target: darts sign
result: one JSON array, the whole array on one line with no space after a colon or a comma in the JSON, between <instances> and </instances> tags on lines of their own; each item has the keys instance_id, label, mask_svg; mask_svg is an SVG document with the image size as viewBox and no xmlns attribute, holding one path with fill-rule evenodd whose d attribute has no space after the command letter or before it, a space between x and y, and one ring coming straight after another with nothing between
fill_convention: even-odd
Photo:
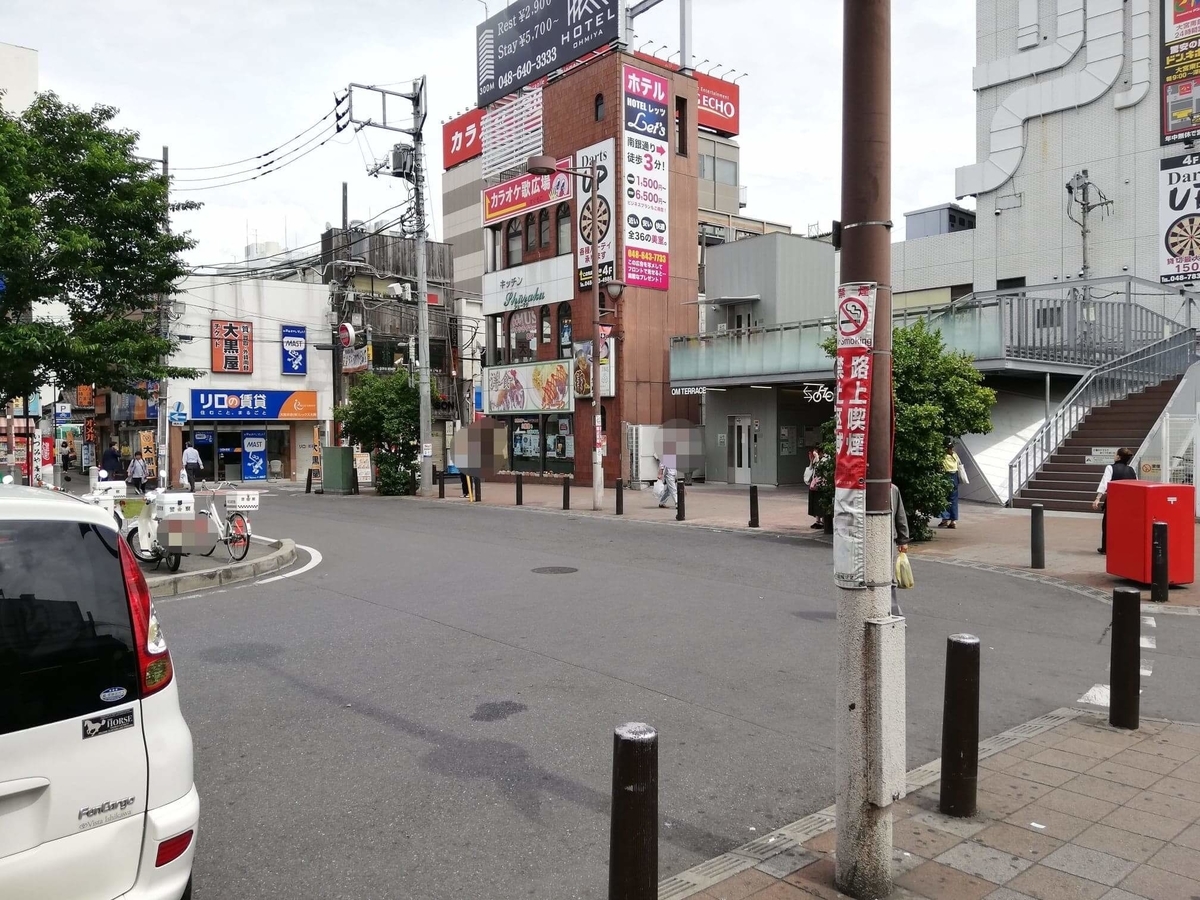
<instances>
[{"instance_id":1,"label":"darts sign","mask_svg":"<svg viewBox=\"0 0 1200 900\"><path fill-rule=\"evenodd\" d=\"M1159 255L1160 259L1160 282L1166 284L1200 281L1200 153L1161 159L1159 191L1160 229Z\"/></svg>"}]
</instances>

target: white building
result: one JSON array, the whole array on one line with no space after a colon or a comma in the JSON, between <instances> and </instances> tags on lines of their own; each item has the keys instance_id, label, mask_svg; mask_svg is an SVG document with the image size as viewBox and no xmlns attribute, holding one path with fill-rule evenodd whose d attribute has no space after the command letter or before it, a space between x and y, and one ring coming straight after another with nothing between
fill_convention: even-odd
<instances>
[{"instance_id":1,"label":"white building","mask_svg":"<svg viewBox=\"0 0 1200 900\"><path fill-rule=\"evenodd\" d=\"M0 107L11 113L20 113L32 102L38 90L38 54L36 50L6 43L0 42Z\"/></svg>"}]
</instances>

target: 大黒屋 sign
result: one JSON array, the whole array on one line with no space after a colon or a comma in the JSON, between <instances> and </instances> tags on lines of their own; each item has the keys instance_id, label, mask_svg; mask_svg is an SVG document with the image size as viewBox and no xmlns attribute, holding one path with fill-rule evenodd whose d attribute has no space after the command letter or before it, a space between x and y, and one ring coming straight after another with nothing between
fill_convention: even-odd
<instances>
[{"instance_id":1,"label":"\u5927\u9ed2\u5c4b sign","mask_svg":"<svg viewBox=\"0 0 1200 900\"><path fill-rule=\"evenodd\" d=\"M664 290L669 286L669 138L671 118L669 114L670 86L668 78L628 65L622 67L623 91L623 127L625 236L624 279L628 285Z\"/></svg>"},{"instance_id":2,"label":"\u5927\u9ed2\u5c4b sign","mask_svg":"<svg viewBox=\"0 0 1200 900\"><path fill-rule=\"evenodd\" d=\"M215 373L253 374L253 323L246 321L211 320L211 339L212 343L211 370Z\"/></svg>"}]
</instances>

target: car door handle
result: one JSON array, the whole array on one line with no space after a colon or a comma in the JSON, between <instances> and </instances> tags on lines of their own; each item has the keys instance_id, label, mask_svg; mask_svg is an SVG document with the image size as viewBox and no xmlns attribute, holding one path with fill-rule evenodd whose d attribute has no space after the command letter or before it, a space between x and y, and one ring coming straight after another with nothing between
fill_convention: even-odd
<instances>
[{"instance_id":1,"label":"car door handle","mask_svg":"<svg viewBox=\"0 0 1200 900\"><path fill-rule=\"evenodd\" d=\"M49 787L50 783L49 779L42 777L30 777L32 778L19 779L6 782L0 782L0 798L3 798L29 792L41 790Z\"/></svg>"}]
</instances>

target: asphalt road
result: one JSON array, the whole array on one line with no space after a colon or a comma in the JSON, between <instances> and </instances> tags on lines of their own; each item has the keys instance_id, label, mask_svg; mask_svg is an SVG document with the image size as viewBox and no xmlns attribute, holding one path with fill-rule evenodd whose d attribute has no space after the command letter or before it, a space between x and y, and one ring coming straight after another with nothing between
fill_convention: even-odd
<instances>
[{"instance_id":1,"label":"asphalt road","mask_svg":"<svg viewBox=\"0 0 1200 900\"><path fill-rule=\"evenodd\" d=\"M435 502L274 494L253 520L255 531L319 548L323 563L297 577L158 603L179 674L184 710L195 736L202 817L196 866L197 898L605 898L612 727L626 721L647 721L660 729L660 873L670 875L833 802L835 629L830 548L819 542ZM909 768L939 757L945 636L966 630L982 637L982 735L990 735L1068 704L1107 676L1109 607L1076 594L1000 575L917 561L917 588L901 595L907 619ZM1197 619L1159 619L1159 661L1143 697L1144 711L1199 722ZM545 566L571 571L536 575Z\"/></svg>"}]
</instances>

